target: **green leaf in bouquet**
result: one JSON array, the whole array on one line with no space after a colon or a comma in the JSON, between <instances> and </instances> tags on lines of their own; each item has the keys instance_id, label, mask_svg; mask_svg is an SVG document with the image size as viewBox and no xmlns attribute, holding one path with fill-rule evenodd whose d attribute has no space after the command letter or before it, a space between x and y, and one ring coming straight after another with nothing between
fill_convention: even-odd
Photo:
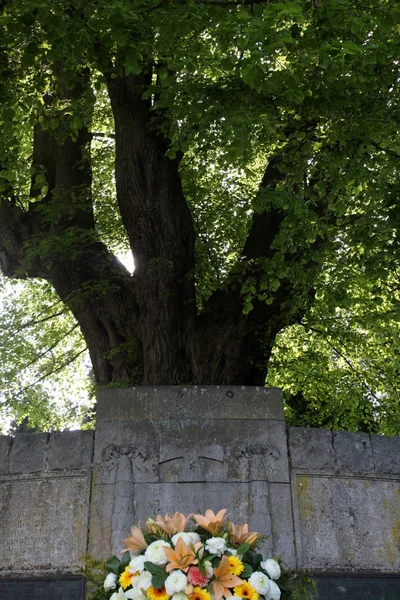
<instances>
[{"instance_id":1,"label":"green leaf in bouquet","mask_svg":"<svg viewBox=\"0 0 400 600\"><path fill-rule=\"evenodd\" d=\"M129 552L125 552L123 555L121 562L121 566L122 566L124 570L129 564L131 560L130 554Z\"/></svg>"},{"instance_id":2,"label":"green leaf in bouquet","mask_svg":"<svg viewBox=\"0 0 400 600\"><path fill-rule=\"evenodd\" d=\"M199 566L198 564L201 574L202 572L202 575L206 577L207 576L207 572L206 567L203 563L199 563Z\"/></svg>"},{"instance_id":3,"label":"green leaf in bouquet","mask_svg":"<svg viewBox=\"0 0 400 600\"><path fill-rule=\"evenodd\" d=\"M144 564L145 569L153 575L161 575L167 577L164 566L160 566L148 561L147 560Z\"/></svg>"},{"instance_id":4,"label":"green leaf in bouquet","mask_svg":"<svg viewBox=\"0 0 400 600\"><path fill-rule=\"evenodd\" d=\"M251 550L251 551L247 552L245 556L243 558L244 562L245 562L251 565L254 571L258 569L263 559L262 555L258 553Z\"/></svg>"},{"instance_id":5,"label":"green leaf in bouquet","mask_svg":"<svg viewBox=\"0 0 400 600\"><path fill-rule=\"evenodd\" d=\"M152 576L152 584L153 588L159 589L164 587L164 584L168 574L164 572L165 573L161 574L158 573Z\"/></svg>"},{"instance_id":6,"label":"green leaf in bouquet","mask_svg":"<svg viewBox=\"0 0 400 600\"><path fill-rule=\"evenodd\" d=\"M117 575L118 575L119 569L121 563L118 557L114 555L115 556L110 557L106 563L106 569L110 571Z\"/></svg>"},{"instance_id":7,"label":"green leaf in bouquet","mask_svg":"<svg viewBox=\"0 0 400 600\"><path fill-rule=\"evenodd\" d=\"M237 553L242 556L247 553L251 546L247 543L241 543L237 549Z\"/></svg>"},{"instance_id":8,"label":"green leaf in bouquet","mask_svg":"<svg viewBox=\"0 0 400 600\"><path fill-rule=\"evenodd\" d=\"M245 579L249 578L252 574L253 573L253 569L251 565L247 563L244 563L244 570L240 575L241 578Z\"/></svg>"},{"instance_id":9,"label":"green leaf in bouquet","mask_svg":"<svg viewBox=\"0 0 400 600\"><path fill-rule=\"evenodd\" d=\"M221 557L216 555L213 555L213 558L207 557L210 561L214 569L218 567L218 566L221 561Z\"/></svg>"}]
</instances>

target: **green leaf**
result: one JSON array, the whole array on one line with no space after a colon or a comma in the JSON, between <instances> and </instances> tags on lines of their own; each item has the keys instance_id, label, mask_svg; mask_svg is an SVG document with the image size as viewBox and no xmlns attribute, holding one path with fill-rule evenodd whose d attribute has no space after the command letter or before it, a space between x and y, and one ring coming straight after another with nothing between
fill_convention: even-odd
<instances>
[{"instance_id":1,"label":"green leaf","mask_svg":"<svg viewBox=\"0 0 400 600\"><path fill-rule=\"evenodd\" d=\"M347 42L343 42L342 47L343 51L347 54L353 55L357 54L361 54L362 50L362 48L354 43L349 41L345 41Z\"/></svg>"},{"instance_id":2,"label":"green leaf","mask_svg":"<svg viewBox=\"0 0 400 600\"><path fill-rule=\"evenodd\" d=\"M250 544L246 543L241 543L237 549L238 554L242 555L242 556L246 554L251 547Z\"/></svg>"},{"instance_id":3,"label":"green leaf","mask_svg":"<svg viewBox=\"0 0 400 600\"><path fill-rule=\"evenodd\" d=\"M125 552L122 556L121 565L124 569L129 565L131 559L130 554L129 552Z\"/></svg>"},{"instance_id":4,"label":"green leaf","mask_svg":"<svg viewBox=\"0 0 400 600\"><path fill-rule=\"evenodd\" d=\"M118 557L114 555L115 556L110 557L106 563L106 566L108 570L118 575L121 564L121 562Z\"/></svg>"},{"instance_id":5,"label":"green leaf","mask_svg":"<svg viewBox=\"0 0 400 600\"><path fill-rule=\"evenodd\" d=\"M253 572L253 569L251 565L247 563L244 563L244 570L240 575L240 577L246 579L250 577Z\"/></svg>"},{"instance_id":6,"label":"green leaf","mask_svg":"<svg viewBox=\"0 0 400 600\"><path fill-rule=\"evenodd\" d=\"M152 580L152 585L153 587L158 589L163 588L166 578L167 580L168 574L166 573L162 574L157 574L153 575Z\"/></svg>"},{"instance_id":7,"label":"green leaf","mask_svg":"<svg viewBox=\"0 0 400 600\"><path fill-rule=\"evenodd\" d=\"M156 565L152 562L146 561L144 564L145 569L153 575L164 575L165 573L165 568L162 566Z\"/></svg>"}]
</instances>

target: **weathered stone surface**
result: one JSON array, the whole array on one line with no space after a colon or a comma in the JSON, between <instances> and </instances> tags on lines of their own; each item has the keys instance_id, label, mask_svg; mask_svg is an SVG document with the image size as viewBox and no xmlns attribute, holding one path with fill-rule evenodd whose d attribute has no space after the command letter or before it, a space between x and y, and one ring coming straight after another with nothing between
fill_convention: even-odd
<instances>
[{"instance_id":1,"label":"weathered stone surface","mask_svg":"<svg viewBox=\"0 0 400 600\"><path fill-rule=\"evenodd\" d=\"M228 420L224 422L217 420L182 419L174 421L161 420L125 422L116 426L112 423L100 425L97 435L96 452L97 482L110 483L116 481L119 461L123 455L129 458L130 477L136 482L149 483L179 481L250 481L261 480L283 482L289 482L285 425L279 421Z\"/></svg>"},{"instance_id":2,"label":"weathered stone surface","mask_svg":"<svg viewBox=\"0 0 400 600\"><path fill-rule=\"evenodd\" d=\"M375 570L385 572L397 572L400 568L400 482L395 480L375 480L371 478L331 477L312 475L296 475L293 493L294 503L296 544L300 567L326 571Z\"/></svg>"},{"instance_id":3,"label":"weathered stone surface","mask_svg":"<svg viewBox=\"0 0 400 600\"><path fill-rule=\"evenodd\" d=\"M376 473L387 474L400 475L400 438L371 435L372 448L373 454L373 460L375 464Z\"/></svg>"},{"instance_id":4,"label":"weathered stone surface","mask_svg":"<svg viewBox=\"0 0 400 600\"><path fill-rule=\"evenodd\" d=\"M48 470L69 469L77 469L88 468L91 466L93 445L94 432L90 431L67 431L63 432L55 432L51 434L48 449Z\"/></svg>"},{"instance_id":5,"label":"weathered stone surface","mask_svg":"<svg viewBox=\"0 0 400 600\"><path fill-rule=\"evenodd\" d=\"M282 393L278 388L248 387L240 386L192 386L188 387L170 386L161 386L154 388L149 387L112 389L104 388L99 390L97 413L97 421L118 421L144 419L208 418L219 419L253 419L257 420L270 419L284 420Z\"/></svg>"},{"instance_id":6,"label":"weathered stone surface","mask_svg":"<svg viewBox=\"0 0 400 600\"><path fill-rule=\"evenodd\" d=\"M12 438L8 436L0 436L0 474L5 474L9 472L9 456L12 442Z\"/></svg>"},{"instance_id":7,"label":"weathered stone surface","mask_svg":"<svg viewBox=\"0 0 400 600\"><path fill-rule=\"evenodd\" d=\"M374 464L372 458L372 449L369 435L365 433L354 433L343 431L335 431L333 434L333 445L337 460L337 464L339 471L344 471L356 473L365 473L374 471Z\"/></svg>"},{"instance_id":8,"label":"weathered stone surface","mask_svg":"<svg viewBox=\"0 0 400 600\"><path fill-rule=\"evenodd\" d=\"M336 467L336 457L334 452L332 443L333 439L331 430L294 427L288 429L289 439L289 451L291 467L295 469L320 470L334 471Z\"/></svg>"},{"instance_id":9,"label":"weathered stone surface","mask_svg":"<svg viewBox=\"0 0 400 600\"><path fill-rule=\"evenodd\" d=\"M294 540L294 533L291 492L291 487L289 484L273 483L269 483L268 487L269 493L269 509L271 521L271 542L269 548L269 556L274 557L281 557L287 565L294 569L296 566L296 560Z\"/></svg>"},{"instance_id":10,"label":"weathered stone surface","mask_svg":"<svg viewBox=\"0 0 400 600\"><path fill-rule=\"evenodd\" d=\"M0 480L0 572L12 572L23 567L24 571L37 571L42 568L58 570L65 568L71 570L81 563L82 558L86 551L89 506L90 476L76 476L78 477L33 478Z\"/></svg>"},{"instance_id":11,"label":"weathered stone surface","mask_svg":"<svg viewBox=\"0 0 400 600\"><path fill-rule=\"evenodd\" d=\"M20 434L14 438L11 452L10 463L10 473L24 473L24 474L42 471L45 467L45 453L48 434L44 433L38 434Z\"/></svg>"}]
</instances>

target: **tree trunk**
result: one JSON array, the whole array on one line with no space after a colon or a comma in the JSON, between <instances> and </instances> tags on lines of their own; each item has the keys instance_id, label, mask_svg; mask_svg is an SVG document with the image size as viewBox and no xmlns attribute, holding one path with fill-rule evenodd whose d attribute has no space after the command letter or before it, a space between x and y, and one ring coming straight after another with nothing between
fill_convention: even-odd
<instances>
[{"instance_id":1,"label":"tree trunk","mask_svg":"<svg viewBox=\"0 0 400 600\"><path fill-rule=\"evenodd\" d=\"M115 121L116 156L115 173L118 204L135 261L135 271L132 277L97 237L92 206L88 124L73 134L35 130L33 168L46 173L49 193L39 201L37 189L32 185L31 195L36 197L27 211L22 209L11 192L3 195L0 204L0 264L4 273L11 276L43 277L52 284L62 300L69 306L80 326L90 353L96 381L103 385L111 383L155 385L164 384L222 384L263 385L274 339L278 331L297 316L286 309L295 291L289 282L283 282L271 305L255 300L253 311L244 315L240 286L232 274L223 288L212 295L201 314L197 314L194 281L195 257L195 234L191 215L182 190L178 161L166 158L167 140L151 129L149 101L142 99L152 75L123 76L107 73L107 84ZM280 211L255 214L242 257L249 275L256 273L256 260L273 255L272 245L284 216ZM61 100L81 101L87 89L89 75L83 70L75 89L69 92L63 85L62 65L55 68L61 83ZM275 185L282 177L277 156L267 168L262 186Z\"/></svg>"}]
</instances>

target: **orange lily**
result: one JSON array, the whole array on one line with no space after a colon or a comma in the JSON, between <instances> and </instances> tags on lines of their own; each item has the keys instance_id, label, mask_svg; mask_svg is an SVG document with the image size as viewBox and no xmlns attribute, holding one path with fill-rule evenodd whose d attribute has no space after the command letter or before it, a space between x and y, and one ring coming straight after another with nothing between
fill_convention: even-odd
<instances>
[{"instance_id":1,"label":"orange lily","mask_svg":"<svg viewBox=\"0 0 400 600\"><path fill-rule=\"evenodd\" d=\"M223 522L226 520L228 515L225 515L227 509L222 509L215 515L213 511L208 509L205 514L205 516L198 514L193 515L195 520L197 524L208 531L213 534L218 533L221 527Z\"/></svg>"},{"instance_id":2,"label":"orange lily","mask_svg":"<svg viewBox=\"0 0 400 600\"><path fill-rule=\"evenodd\" d=\"M175 547L175 549L164 547L163 548L169 562L166 566L166 571L169 572L176 569L186 572L188 571L190 565L194 565L198 563L198 559L195 553L202 545L200 541L188 548L181 537L179 538Z\"/></svg>"},{"instance_id":3,"label":"orange lily","mask_svg":"<svg viewBox=\"0 0 400 600\"><path fill-rule=\"evenodd\" d=\"M157 516L155 523L170 535L174 535L176 533L184 531L188 521L190 519L191 515L187 517L179 512L177 512L170 516L167 513L164 518L160 515Z\"/></svg>"},{"instance_id":4,"label":"orange lily","mask_svg":"<svg viewBox=\"0 0 400 600\"><path fill-rule=\"evenodd\" d=\"M133 552L137 550L144 550L148 545L146 541L140 528L140 521L138 527L132 526L130 530L131 535L123 541L126 549L121 551L121 555L125 552L129 551Z\"/></svg>"},{"instance_id":5,"label":"orange lily","mask_svg":"<svg viewBox=\"0 0 400 600\"><path fill-rule=\"evenodd\" d=\"M243 580L229 572L229 565L228 558L225 554L221 560L220 564L218 566L214 571L215 580L212 582L215 600L219 600L223 597L227 598L233 595L229 588L232 588L243 584Z\"/></svg>"},{"instance_id":6,"label":"orange lily","mask_svg":"<svg viewBox=\"0 0 400 600\"><path fill-rule=\"evenodd\" d=\"M246 523L242 525L236 525L232 523L229 523L228 527L230 538L232 543L240 545L240 544L245 543L249 544L251 546L255 544L258 538L258 533L248 531L248 524Z\"/></svg>"}]
</instances>

